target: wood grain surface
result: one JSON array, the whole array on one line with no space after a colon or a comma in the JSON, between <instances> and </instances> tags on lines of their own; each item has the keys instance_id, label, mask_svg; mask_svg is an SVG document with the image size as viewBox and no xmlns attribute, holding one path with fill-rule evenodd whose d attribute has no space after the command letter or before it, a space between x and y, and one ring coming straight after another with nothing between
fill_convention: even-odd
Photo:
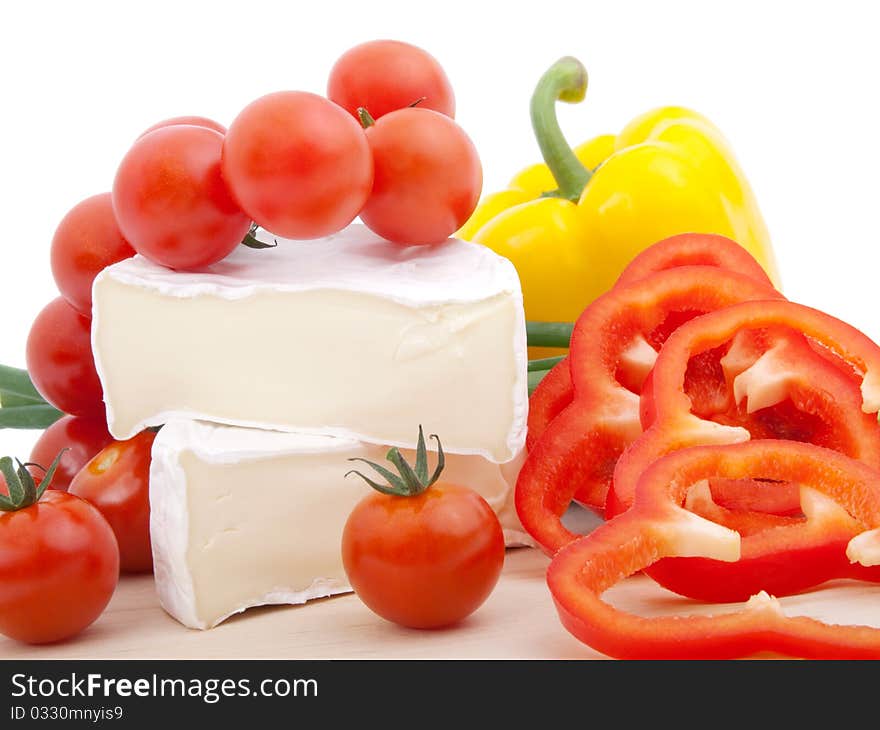
<instances>
[{"instance_id":1,"label":"wood grain surface","mask_svg":"<svg viewBox=\"0 0 880 730\"><path fill-rule=\"evenodd\" d=\"M31 647L0 638L0 658L217 658L604 658L569 635L559 622L543 577L549 559L536 549L508 550L504 573L493 595L473 616L454 628L436 631L418 631L399 628L375 616L353 595L338 596L295 607L270 607L249 610L208 631L189 630L176 622L160 609L151 576L124 577L108 609L94 625L74 640L51 646ZM880 627L880 586L840 580L806 594L781 599L787 613L808 615L839 623L855 622ZM644 615L722 612L725 606L696 604L664 590L644 576L635 576L608 592L607 599L618 607Z\"/></svg>"}]
</instances>

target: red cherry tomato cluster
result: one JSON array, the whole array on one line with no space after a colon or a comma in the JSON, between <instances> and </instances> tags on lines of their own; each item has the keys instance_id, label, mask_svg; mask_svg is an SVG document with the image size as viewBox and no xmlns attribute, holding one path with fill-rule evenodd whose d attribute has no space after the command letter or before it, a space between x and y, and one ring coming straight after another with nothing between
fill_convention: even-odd
<instances>
[{"instance_id":1,"label":"red cherry tomato cluster","mask_svg":"<svg viewBox=\"0 0 880 730\"><path fill-rule=\"evenodd\" d=\"M254 224L278 236L310 240L336 233L360 215L366 225L381 236L400 244L440 243L457 230L471 214L481 193L482 171L474 145L454 120L454 96L448 79L435 59L419 48L395 41L375 41L352 48L338 60L331 71L326 97L303 91L282 91L265 95L246 106L228 128L203 117L178 117L150 127L135 142L120 164L114 181L112 199L119 228L141 255L173 269L194 269L215 263L231 253Z\"/></svg>"},{"instance_id":2,"label":"red cherry tomato cluster","mask_svg":"<svg viewBox=\"0 0 880 730\"><path fill-rule=\"evenodd\" d=\"M51 269L61 296L48 303L34 321L27 342L27 367L33 383L46 400L67 415L45 430L32 451L30 462L55 465L52 478L34 500L0 513L0 546L23 543L30 547L0 577L0 632L27 642L55 641L81 631L97 617L111 596L119 572L150 571L148 476L153 433L147 431L126 442L115 442L107 431L102 389L91 349L92 288L95 277L106 267L138 253L157 264L180 270L197 269L222 260L258 226L283 238L312 239L336 233L359 216L371 230L393 242L406 245L441 243L468 219L481 193L482 170L474 144L454 121L454 92L442 67L429 53L406 43L384 40L365 43L346 52L331 69L326 97L302 91L283 91L263 96L245 107L228 128L206 117L184 116L164 120L142 131L121 161L110 191L82 200L61 220L51 243ZM65 549L62 541L39 537L53 532L82 535ZM42 471L30 466L34 483L44 479ZM1 477L0 495L9 495Z\"/></svg>"},{"instance_id":3,"label":"red cherry tomato cluster","mask_svg":"<svg viewBox=\"0 0 880 730\"><path fill-rule=\"evenodd\" d=\"M101 386L92 357L90 337L91 287L100 270L137 252L156 263L176 269L196 269L222 260L245 238L254 223L275 235L306 240L338 232L358 216L377 234L400 244L438 244L457 230L472 213L482 189L482 169L474 144L453 120L455 105L452 88L440 64L425 51L405 43L384 40L364 43L346 52L332 68L325 97L301 91L284 91L266 95L247 105L227 129L213 120L195 116L174 117L151 126L138 137L120 163L110 192L93 196L76 205L60 223L52 241L51 265L61 296L47 305L34 322L27 344L27 366L36 387L49 403L72 415L101 419L105 416Z\"/></svg>"},{"instance_id":4,"label":"red cherry tomato cluster","mask_svg":"<svg viewBox=\"0 0 880 730\"><path fill-rule=\"evenodd\" d=\"M443 242L467 220L479 200L483 174L475 146L453 119L455 105L452 87L439 63L425 51L405 43L381 40L362 44L346 52L331 69L326 97L302 91L281 91L261 97L245 107L228 128L205 117L183 116L162 121L142 132L122 159L110 192L94 196L76 205L59 224L51 248L52 271L62 296L48 304L35 320L27 343L27 364L34 384L47 401L67 414L103 419L103 398L90 343L91 289L95 277L104 267L138 253L157 263L175 269L197 269L224 259L247 235L255 224L278 236L302 239L318 238L339 231L359 215L369 229L398 244L429 244Z\"/></svg>"}]
</instances>

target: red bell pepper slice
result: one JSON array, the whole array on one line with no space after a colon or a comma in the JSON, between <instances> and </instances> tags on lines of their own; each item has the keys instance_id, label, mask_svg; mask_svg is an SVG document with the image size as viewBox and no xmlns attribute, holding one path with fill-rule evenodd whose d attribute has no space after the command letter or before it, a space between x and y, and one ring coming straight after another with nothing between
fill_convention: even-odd
<instances>
[{"instance_id":1,"label":"red bell pepper slice","mask_svg":"<svg viewBox=\"0 0 880 730\"><path fill-rule=\"evenodd\" d=\"M807 617L786 617L777 601L763 592L753 597L736 612L710 616L641 617L615 609L600 598L605 591L627 577L654 565L660 559L688 557L734 562L740 558L740 535L683 509L690 487L712 477L766 479L805 484L805 503L812 501L821 517L821 529L829 529L836 522L845 526L859 525L860 532L845 547L848 559L869 566L880 565L880 472L837 452L808 444L775 440L755 440L734 445L694 447L671 453L652 464L639 479L632 508L557 552L546 575L562 624L578 639L609 656L634 659L689 658L714 659L742 657L769 650L793 657L852 659L880 658L880 630L863 626L829 625ZM805 530L815 516L808 514L804 527L782 528Z\"/></svg>"},{"instance_id":2,"label":"red bell pepper slice","mask_svg":"<svg viewBox=\"0 0 880 730\"><path fill-rule=\"evenodd\" d=\"M621 466L606 502L606 513L612 516L627 507L618 503L619 496L630 494L640 469L680 441L683 446L712 440L733 441L745 438L787 438L815 443L836 449L872 464L880 465L880 433L876 420L862 413L858 380L850 365L838 356L817 356L816 345L790 329L775 327L763 332L744 321L732 341L731 349L720 358L716 348L709 348L688 360L686 356L671 362L669 357L663 358L659 371L665 373L664 382L683 382L688 411L668 411L663 414L664 425L655 429L649 428L657 419L654 397L663 390L654 383L655 366L641 394L641 421L646 432L625 456L631 467ZM742 485L712 481L712 496L724 506L780 514L797 512L797 489L743 490ZM760 404L748 398L748 409L741 403L747 381L773 401ZM711 361L717 363L716 372L693 370L693 363ZM794 402L784 396L796 380L799 384ZM730 383L740 383L740 399L736 398ZM744 427L749 433L721 428L717 426ZM738 381L737 377L756 364L760 357L760 364ZM687 412L687 427L683 428L679 419ZM692 416L712 422L700 425ZM664 447L666 435L672 435L672 441ZM705 393L714 389L719 391L709 398ZM736 346L743 341L749 342L746 348Z\"/></svg>"},{"instance_id":3,"label":"red bell pepper slice","mask_svg":"<svg viewBox=\"0 0 880 730\"><path fill-rule=\"evenodd\" d=\"M550 555L578 536L563 525L560 518L574 498L596 509L602 509L618 457L641 433L638 395L622 383L644 378L656 357L656 351L671 330L687 318L747 300L783 298L774 288L746 276L716 267L684 266L661 271L627 286L615 288L598 298L585 310L574 327L571 344L571 372L575 398L551 423L527 456L516 485L516 510L526 529Z\"/></svg>"},{"instance_id":4,"label":"red bell pepper slice","mask_svg":"<svg viewBox=\"0 0 880 730\"><path fill-rule=\"evenodd\" d=\"M722 508L732 511L758 512L767 515L774 515L786 517L800 515L800 504L799 485L791 483L781 484L773 484L771 488L761 489L761 484L751 480L736 480L714 479L710 481L710 496L713 503Z\"/></svg>"},{"instance_id":5,"label":"red bell pepper slice","mask_svg":"<svg viewBox=\"0 0 880 730\"><path fill-rule=\"evenodd\" d=\"M724 236L714 234L694 233L684 233L667 238L647 248L634 258L623 271L614 286L623 286L644 278L650 274L676 267L697 265L712 266L741 273L770 286L772 282L762 267L748 251L734 241Z\"/></svg>"},{"instance_id":6,"label":"red bell pepper slice","mask_svg":"<svg viewBox=\"0 0 880 730\"><path fill-rule=\"evenodd\" d=\"M762 504L756 509L744 509L737 503L735 508L730 508L718 503L714 493L718 490L718 479L712 479L692 487L689 491L684 505L686 509L702 517L734 530L744 537L762 533L767 530L802 524L807 519L802 513L800 486L792 482L780 483L764 483L757 480L720 480L735 483L737 488L736 499L741 493L752 494L756 489L766 492L774 492L780 489L794 491L794 499L790 501L796 505L797 514L780 515L760 509ZM795 509L788 509L792 514Z\"/></svg>"},{"instance_id":7,"label":"red bell pepper slice","mask_svg":"<svg viewBox=\"0 0 880 730\"><path fill-rule=\"evenodd\" d=\"M656 414L653 424L631 445L618 461L606 505L607 518L627 510L633 501L639 477L651 463L674 450L702 444L733 443L755 437L804 441L831 448L880 470L880 427L875 416L864 411L880 405L872 386L880 369L880 348L859 331L830 316L791 302L742 303L691 321L669 337L654 367L651 386ZM840 547L853 535L830 530L807 533L781 529L761 531L753 526L762 520L772 527L768 518L724 510L715 512L717 520L738 530L749 519L753 528L743 533L742 559L731 564L701 559L661 560L648 573L667 588L689 597L718 602L741 600L763 588L779 596L799 591L830 579L853 575ZM771 349L733 380L733 389L748 406L736 405L728 412L697 418L685 389L688 362L694 355L713 350L746 330L778 329L781 324L805 333L847 363L845 370L837 367L831 359L816 357L814 348L800 335L777 339ZM753 488L744 492L754 500L746 508L784 513L785 500L799 504L796 484L764 485L763 491L782 500L769 511ZM880 581L880 571L859 572L859 577Z\"/></svg>"},{"instance_id":8,"label":"red bell pepper slice","mask_svg":"<svg viewBox=\"0 0 880 730\"><path fill-rule=\"evenodd\" d=\"M663 559L646 570L652 578L669 589L692 598L716 603L742 601L762 590L777 596L791 595L832 579L849 578L880 583L880 566L866 567L850 563L846 557L846 547L850 540L862 530L861 526L843 510L819 501L792 482L783 483L785 487L795 487L798 508L804 515L799 517L726 509L715 502L712 492L716 480L710 480L712 488L706 483L696 485L689 490L684 506L699 516L734 530L742 536L740 562L722 564L723 576L719 577L718 561L692 557ZM767 484L766 491L773 492L778 484Z\"/></svg>"},{"instance_id":9,"label":"red bell pepper slice","mask_svg":"<svg viewBox=\"0 0 880 730\"><path fill-rule=\"evenodd\" d=\"M817 351L830 350L829 363L842 363L841 370L855 376L859 380L863 403L861 410L865 413L876 413L880 408L880 348L868 337L852 326L818 310L776 298L775 302L744 302L720 311L708 313L699 323L693 322L684 333L677 332L671 347L664 348L663 363L678 363L689 360L693 355L718 347L731 340L742 330L785 327L803 334L811 341L811 347ZM689 408L687 397L682 390L681 367L664 365L655 370L653 381L655 406L659 414L678 413Z\"/></svg>"},{"instance_id":10,"label":"red bell pepper slice","mask_svg":"<svg viewBox=\"0 0 880 730\"><path fill-rule=\"evenodd\" d=\"M711 266L743 274L770 287L772 283L760 264L741 246L727 237L713 234L687 233L667 238L647 248L634 258L621 274L616 283L615 288L629 285L658 272L682 266ZM574 396L568 359L564 358L542 380L530 398L526 447L529 451L541 436L549 423L571 403Z\"/></svg>"},{"instance_id":11,"label":"red bell pepper slice","mask_svg":"<svg viewBox=\"0 0 880 730\"><path fill-rule=\"evenodd\" d=\"M569 359L565 357L546 373L529 398L529 409L527 425L526 448L529 452L540 439L550 422L571 404L574 395L570 372Z\"/></svg>"}]
</instances>

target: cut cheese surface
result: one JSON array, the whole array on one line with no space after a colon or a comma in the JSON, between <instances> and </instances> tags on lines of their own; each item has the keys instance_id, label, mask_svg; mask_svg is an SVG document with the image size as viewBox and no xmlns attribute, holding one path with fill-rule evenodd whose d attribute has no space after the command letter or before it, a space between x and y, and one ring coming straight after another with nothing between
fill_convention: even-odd
<instances>
[{"instance_id":1,"label":"cut cheese surface","mask_svg":"<svg viewBox=\"0 0 880 730\"><path fill-rule=\"evenodd\" d=\"M164 425L154 443L150 478L151 530L156 584L162 606L181 623L193 628L206 629L249 607L268 604L295 604L349 590L341 560L341 534L348 515L357 502L372 491L358 476L344 476L353 466L347 459L355 456L382 463L386 448L341 438L255 430L180 420ZM471 487L483 496L498 514L508 544L528 544L514 512L513 490L520 459L500 466L476 455L449 455L442 479Z\"/></svg>"},{"instance_id":2,"label":"cut cheese surface","mask_svg":"<svg viewBox=\"0 0 880 730\"><path fill-rule=\"evenodd\" d=\"M513 458L523 447L527 418L526 337L520 283L512 263L481 246L453 239L441 245L402 247L384 241L356 224L328 239L304 242L280 240L274 249L254 250L241 246L226 259L199 272L173 272L137 256L104 269L93 285L93 349L104 392L110 431L118 439L128 438L144 428L178 417L260 428L337 436L378 444L414 448L419 424L429 433L438 433L448 453L479 454L500 464Z\"/></svg>"}]
</instances>

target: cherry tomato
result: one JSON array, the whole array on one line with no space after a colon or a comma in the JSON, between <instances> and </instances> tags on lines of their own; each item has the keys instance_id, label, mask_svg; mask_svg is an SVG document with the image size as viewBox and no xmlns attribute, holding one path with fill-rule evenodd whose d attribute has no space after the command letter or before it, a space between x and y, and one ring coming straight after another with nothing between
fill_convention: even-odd
<instances>
[{"instance_id":1,"label":"cherry tomato","mask_svg":"<svg viewBox=\"0 0 880 730\"><path fill-rule=\"evenodd\" d=\"M195 126L177 125L160 128L138 139L125 156L116 174L112 192L113 205L119 226L126 238L138 252L156 263L176 269L193 269L214 263L226 257L242 240L250 227L250 220L236 204L222 178L220 165L223 136L214 130Z\"/></svg>"},{"instance_id":2,"label":"cherry tomato","mask_svg":"<svg viewBox=\"0 0 880 730\"><path fill-rule=\"evenodd\" d=\"M100 451L114 441L107 429L105 421L101 419L64 416L47 428L38 439L30 454L29 461L47 468L62 449L67 449L62 456L49 488L63 491L67 491L76 474ZM34 468L30 469L36 480L40 479L42 472Z\"/></svg>"},{"instance_id":3,"label":"cherry tomato","mask_svg":"<svg viewBox=\"0 0 880 730\"><path fill-rule=\"evenodd\" d=\"M140 134L138 139L155 130L169 126L184 125L196 126L214 130L224 136L227 130L225 126L208 118L200 116L180 116L161 121L153 125Z\"/></svg>"},{"instance_id":4,"label":"cherry tomato","mask_svg":"<svg viewBox=\"0 0 880 730\"><path fill-rule=\"evenodd\" d=\"M497 517L486 501L472 490L453 484L438 482L417 496L402 497L378 493L368 495L355 508L345 524L342 541L343 564L352 587L363 602L376 613L390 621L413 628L434 628L452 624L468 616L484 602L498 581L503 564L505 550L503 532Z\"/></svg>"},{"instance_id":5,"label":"cherry tomato","mask_svg":"<svg viewBox=\"0 0 880 730\"><path fill-rule=\"evenodd\" d=\"M396 111L384 116L366 129L366 136L373 154L375 168L373 190L365 207L361 212L361 220L373 231L391 241L403 244L428 244L442 242L462 226L476 207L482 188L482 169L476 148L461 128L447 116L426 109L410 108Z\"/></svg>"},{"instance_id":6,"label":"cherry tomato","mask_svg":"<svg viewBox=\"0 0 880 730\"><path fill-rule=\"evenodd\" d=\"M104 418L104 409L102 389L95 367L90 340L91 320L73 309L62 297L58 297L45 306L33 323L27 340L26 353L27 369L36 388L49 403L67 414Z\"/></svg>"},{"instance_id":7,"label":"cherry tomato","mask_svg":"<svg viewBox=\"0 0 880 730\"><path fill-rule=\"evenodd\" d=\"M119 553L112 530L97 510L82 499L50 488L36 504L12 512L0 512L0 633L19 641L36 644L62 640L78 633L91 624L102 612L113 594L119 575Z\"/></svg>"},{"instance_id":8,"label":"cherry tomato","mask_svg":"<svg viewBox=\"0 0 880 730\"><path fill-rule=\"evenodd\" d=\"M125 573L148 572L152 570L152 558L150 536L149 476L152 446L156 433L147 430L126 441L112 443L101 451L83 467L70 485L69 492L84 499L97 508L110 525L115 535L119 547L121 571Z\"/></svg>"},{"instance_id":9,"label":"cherry tomato","mask_svg":"<svg viewBox=\"0 0 880 730\"><path fill-rule=\"evenodd\" d=\"M327 97L357 117L357 109L364 106L376 120L392 111L410 106L418 101L418 107L437 111L454 118L455 108L454 93L445 72L435 58L425 51L413 45L393 40L374 40L354 47L341 56L331 70L328 85Z\"/></svg>"},{"instance_id":10,"label":"cherry tomato","mask_svg":"<svg viewBox=\"0 0 880 730\"><path fill-rule=\"evenodd\" d=\"M277 236L300 239L318 238L341 230L357 216L367 199L372 185L373 167L371 155L360 125L339 107L326 99L308 92L284 91L267 95L249 104L232 123L226 136L223 149L223 174L240 205L256 223Z\"/></svg>"},{"instance_id":11,"label":"cherry tomato","mask_svg":"<svg viewBox=\"0 0 880 730\"><path fill-rule=\"evenodd\" d=\"M116 222L110 192L90 197L78 204L66 214L56 230L51 245L51 266L53 275L60 292L70 305L86 316L91 316L91 289L95 276L107 266L132 256L136 253L122 235Z\"/></svg>"}]
</instances>

